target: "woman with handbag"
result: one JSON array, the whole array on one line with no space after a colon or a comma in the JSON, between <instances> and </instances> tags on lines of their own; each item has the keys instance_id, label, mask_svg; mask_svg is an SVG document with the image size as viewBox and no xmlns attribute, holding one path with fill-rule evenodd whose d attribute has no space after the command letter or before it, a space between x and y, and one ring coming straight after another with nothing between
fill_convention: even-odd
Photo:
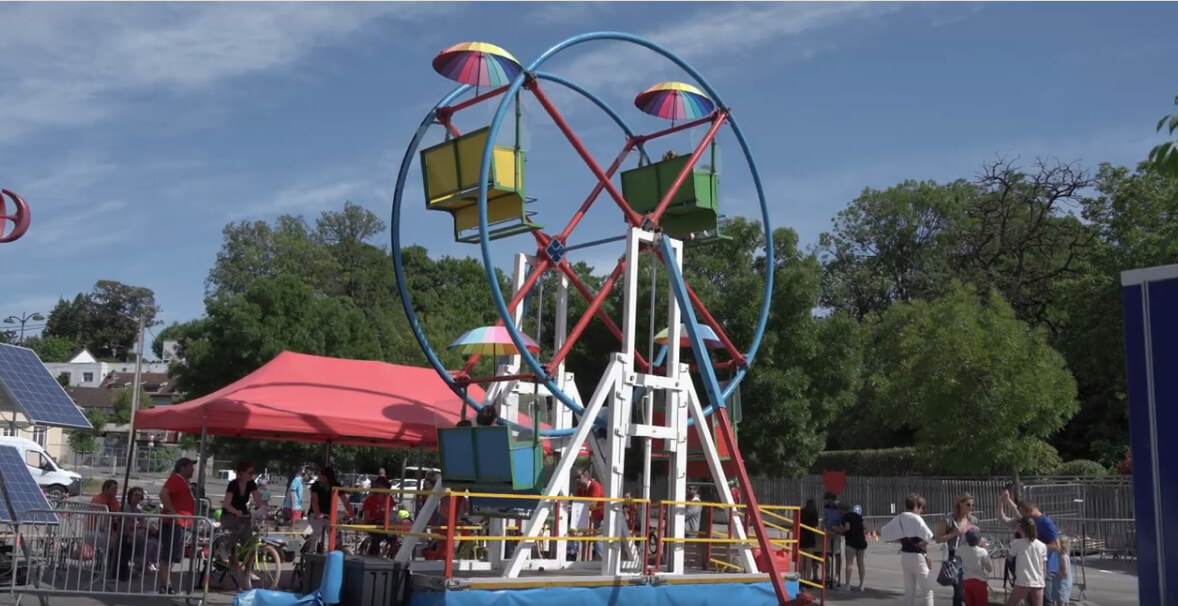
<instances>
[{"instance_id":1,"label":"woman with handbag","mask_svg":"<svg viewBox=\"0 0 1178 606\"><path fill-rule=\"evenodd\" d=\"M929 583L929 578L931 564L927 554L927 546L934 536L921 516L925 506L925 500L920 495L912 494L905 498L906 511L899 514L881 529L880 536L884 542L900 542L902 569L905 589L903 602L905 606L915 606L918 599L926 606L934 606L934 595Z\"/></svg>"},{"instance_id":2,"label":"woman with handbag","mask_svg":"<svg viewBox=\"0 0 1178 606\"><path fill-rule=\"evenodd\" d=\"M972 513L975 499L968 493L962 493L956 500L953 512L940 523L935 541L946 546L946 554L937 577L938 584L948 587L953 587L953 606L964 606L963 580L961 559L956 553L961 546L962 537L972 528L977 528L977 519Z\"/></svg>"}]
</instances>

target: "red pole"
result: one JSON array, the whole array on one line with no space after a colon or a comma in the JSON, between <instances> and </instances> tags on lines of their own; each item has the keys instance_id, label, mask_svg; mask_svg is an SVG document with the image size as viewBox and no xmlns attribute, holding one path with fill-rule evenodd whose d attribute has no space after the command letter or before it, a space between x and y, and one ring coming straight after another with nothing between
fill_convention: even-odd
<instances>
[{"instance_id":1,"label":"red pole","mask_svg":"<svg viewBox=\"0 0 1178 606\"><path fill-rule=\"evenodd\" d=\"M451 116L459 111L500 95L507 91L510 86L503 86L480 94L465 101L454 105L437 109L439 116L445 116L448 121Z\"/></svg>"},{"instance_id":2,"label":"red pole","mask_svg":"<svg viewBox=\"0 0 1178 606\"><path fill-rule=\"evenodd\" d=\"M606 298L621 275L625 267L625 261L623 258L618 264L603 285L601 291L590 301L586 310L569 334L561 348L555 355L550 363L552 367L558 366L570 352L576 341L582 334L595 314L599 311Z\"/></svg>"},{"instance_id":3,"label":"red pole","mask_svg":"<svg viewBox=\"0 0 1178 606\"><path fill-rule=\"evenodd\" d=\"M567 122L542 90L538 82L531 80L528 86L541 105L550 116L557 127L561 130L575 150L609 193L622 211L629 223L633 226L639 226L643 218L628 205L622 195L613 184L610 179L596 162Z\"/></svg>"},{"instance_id":4,"label":"red pole","mask_svg":"<svg viewBox=\"0 0 1178 606\"><path fill-rule=\"evenodd\" d=\"M751 523L752 528L757 532L757 539L765 560L779 604L788 604L790 600L783 576L787 571L781 569L779 560L773 556L774 548L757 501L752 489L751 480L737 446L731 423L725 407L716 407L712 414L718 429L719 438L723 440L736 464L735 473L742 492L744 504L747 510L747 518Z\"/></svg>"},{"instance_id":5,"label":"red pole","mask_svg":"<svg viewBox=\"0 0 1178 606\"><path fill-rule=\"evenodd\" d=\"M636 135L629 140L635 144L640 144L675 133L714 121L714 113L702 118L670 127L669 128L646 135Z\"/></svg>"},{"instance_id":6,"label":"red pole","mask_svg":"<svg viewBox=\"0 0 1178 606\"><path fill-rule=\"evenodd\" d=\"M455 545L454 544L456 517L456 507L453 499L449 499L449 503L447 515L446 543L444 556L446 559L444 575L447 580L451 579L453 575L453 569ZM447 495L442 499L448 499L450 496L450 492L447 488Z\"/></svg>"},{"instance_id":7,"label":"red pole","mask_svg":"<svg viewBox=\"0 0 1178 606\"><path fill-rule=\"evenodd\" d=\"M578 224L582 220L589 209L595 202L605 187L606 181L599 181L589 195L560 234L555 237L563 243L564 243ZM633 148L634 142L629 140L614 161L606 171L605 175L607 179L611 179Z\"/></svg>"},{"instance_id":8,"label":"red pole","mask_svg":"<svg viewBox=\"0 0 1178 606\"><path fill-rule=\"evenodd\" d=\"M328 523L329 527L328 548L329 552L336 550L336 533L335 522L338 512L338 498L339 494L338 487L332 487L332 502L330 510L330 517Z\"/></svg>"},{"instance_id":9,"label":"red pole","mask_svg":"<svg viewBox=\"0 0 1178 606\"><path fill-rule=\"evenodd\" d=\"M727 118L727 112L721 111L713 115L713 123L686 164L680 172L656 207L648 216L656 225L664 212L687 178L693 171L695 165L707 147L713 140Z\"/></svg>"},{"instance_id":10,"label":"red pole","mask_svg":"<svg viewBox=\"0 0 1178 606\"><path fill-rule=\"evenodd\" d=\"M557 268L568 277L572 285L586 301L592 302L597 295L593 294L565 260ZM615 322L604 310L598 309L596 315L603 322L613 335L621 341L623 337L622 331ZM639 371L646 371L650 370L650 365L641 352L635 351L635 362Z\"/></svg>"}]
</instances>

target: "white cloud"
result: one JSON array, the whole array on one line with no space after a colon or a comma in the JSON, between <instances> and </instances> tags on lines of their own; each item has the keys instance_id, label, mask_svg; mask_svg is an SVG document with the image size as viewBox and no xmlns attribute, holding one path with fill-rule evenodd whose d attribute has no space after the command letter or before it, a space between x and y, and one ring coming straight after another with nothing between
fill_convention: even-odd
<instances>
[{"instance_id":1,"label":"white cloud","mask_svg":"<svg viewBox=\"0 0 1178 606\"><path fill-rule=\"evenodd\" d=\"M72 4L34 3L11 4L5 7L5 36L0 37L0 80L6 83L0 94L0 142L9 141L43 128L87 125L111 116L136 96L158 91L186 93L202 91L244 75L289 66L319 47L353 36L366 25L385 16L405 21L451 8L430 3L94 3Z\"/></svg>"},{"instance_id":2,"label":"white cloud","mask_svg":"<svg viewBox=\"0 0 1178 606\"><path fill-rule=\"evenodd\" d=\"M905 5L881 2L832 2L810 3L785 2L781 3L728 3L708 5L706 9L694 11L689 18L640 34L662 45L693 65L707 76L709 67L723 66L723 61L742 56L747 58L752 50L775 44L778 55L790 53L782 43L790 38L854 21L863 21L903 9ZM616 42L598 42L571 49L566 53L577 54L577 58L552 71L567 75L591 90L606 89L631 93L648 85L665 72L677 73L678 68L650 52L633 45ZM802 58L813 55L813 48L801 48L795 52ZM731 65L726 66L743 71L758 68L747 64L739 67Z\"/></svg>"}]
</instances>

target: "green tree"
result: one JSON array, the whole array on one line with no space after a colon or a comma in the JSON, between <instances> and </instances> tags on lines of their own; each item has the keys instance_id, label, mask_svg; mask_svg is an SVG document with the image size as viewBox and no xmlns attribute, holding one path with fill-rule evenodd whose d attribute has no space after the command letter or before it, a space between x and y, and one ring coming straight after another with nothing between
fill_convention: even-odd
<instances>
[{"instance_id":1,"label":"green tree","mask_svg":"<svg viewBox=\"0 0 1178 606\"><path fill-rule=\"evenodd\" d=\"M108 421L117 424L128 424L130 421L130 415L132 408L132 403L133 389L121 389L115 396L112 403L112 411ZM140 393L139 411L150 407L150 396L145 390Z\"/></svg>"},{"instance_id":2,"label":"green tree","mask_svg":"<svg viewBox=\"0 0 1178 606\"><path fill-rule=\"evenodd\" d=\"M147 327L153 326L160 311L155 301L154 292L149 288L133 286L110 280L99 280L89 294L78 294L72 301L60 300L47 317L43 336L67 339L73 343L87 348L96 356L126 361L135 348L138 336L138 318L145 315Z\"/></svg>"},{"instance_id":3,"label":"green tree","mask_svg":"<svg viewBox=\"0 0 1178 606\"><path fill-rule=\"evenodd\" d=\"M945 296L934 301L919 301L891 306L873 325L873 335L866 359L870 360L870 384L877 405L886 412L877 417L892 427L907 426L913 430L918 450L945 468L964 474L984 473L1003 469L1038 471L1058 465L1058 457L1045 441L1057 432L1076 411L1076 386L1062 356L1048 345L1045 333L1019 320L1011 307L997 292L980 299L970 288L956 285Z\"/></svg>"},{"instance_id":4,"label":"green tree","mask_svg":"<svg viewBox=\"0 0 1178 606\"><path fill-rule=\"evenodd\" d=\"M1156 146L1149 152L1149 161L1157 171L1178 178L1178 141L1167 141ZM1156 132L1172 136L1178 131L1178 113L1161 117L1156 126ZM1178 106L1178 95L1173 102Z\"/></svg>"},{"instance_id":5,"label":"green tree","mask_svg":"<svg viewBox=\"0 0 1178 606\"><path fill-rule=\"evenodd\" d=\"M931 181L907 181L882 191L867 188L834 218L834 230L820 235L817 249L823 262L824 278L822 304L861 319L896 302L907 302L936 295L943 287L947 269L947 260L955 245L951 229L960 223L964 211L981 192L976 185L960 180L941 185Z\"/></svg>"},{"instance_id":6,"label":"green tree","mask_svg":"<svg viewBox=\"0 0 1178 606\"><path fill-rule=\"evenodd\" d=\"M1125 379L1120 274L1124 270L1178 262L1178 248L1172 244L1178 237L1178 179L1144 164L1136 170L1104 164L1097 173L1093 194L1083 199L1082 216L1096 234L1096 241L1084 260L1084 269L1072 277L1057 283L1054 296L1059 328L1052 343L1066 357L1077 382L1080 410L1055 442L1065 457L1093 459L1110 466L1122 457L1128 446L1128 409Z\"/></svg>"},{"instance_id":7,"label":"green tree","mask_svg":"<svg viewBox=\"0 0 1178 606\"><path fill-rule=\"evenodd\" d=\"M69 338L42 334L24 338L24 346L34 351L43 362L65 362L78 353L81 347L73 340Z\"/></svg>"},{"instance_id":8,"label":"green tree","mask_svg":"<svg viewBox=\"0 0 1178 606\"><path fill-rule=\"evenodd\" d=\"M104 433L104 427L110 421L106 414L96 409L89 409L85 411L85 415L92 428L88 430L74 430L69 432L67 442L73 452L78 453L94 453L97 449L97 441Z\"/></svg>"}]
</instances>

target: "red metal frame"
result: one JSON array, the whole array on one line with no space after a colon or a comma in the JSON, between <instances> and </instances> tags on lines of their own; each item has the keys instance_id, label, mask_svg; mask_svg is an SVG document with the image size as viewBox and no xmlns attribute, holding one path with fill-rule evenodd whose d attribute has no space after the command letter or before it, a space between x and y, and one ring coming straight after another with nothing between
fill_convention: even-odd
<instances>
[{"instance_id":1,"label":"red metal frame","mask_svg":"<svg viewBox=\"0 0 1178 606\"><path fill-rule=\"evenodd\" d=\"M762 554L762 558L780 604L789 604L790 600L783 576L787 571L781 570L779 561L773 555L775 548L765 526L764 519L752 488L751 480L736 444L735 435L725 407L717 407L712 411L720 431L717 432L728 448L733 460L736 461L736 474L751 525L757 532L757 538Z\"/></svg>"},{"instance_id":2,"label":"red metal frame","mask_svg":"<svg viewBox=\"0 0 1178 606\"><path fill-rule=\"evenodd\" d=\"M31 214L28 204L19 194L7 189L0 189L0 243L9 243L20 239L27 231L31 222ZM8 213L6 198L11 200L14 206L12 213ZM12 222L12 229L5 234L5 226L7 222Z\"/></svg>"}]
</instances>

